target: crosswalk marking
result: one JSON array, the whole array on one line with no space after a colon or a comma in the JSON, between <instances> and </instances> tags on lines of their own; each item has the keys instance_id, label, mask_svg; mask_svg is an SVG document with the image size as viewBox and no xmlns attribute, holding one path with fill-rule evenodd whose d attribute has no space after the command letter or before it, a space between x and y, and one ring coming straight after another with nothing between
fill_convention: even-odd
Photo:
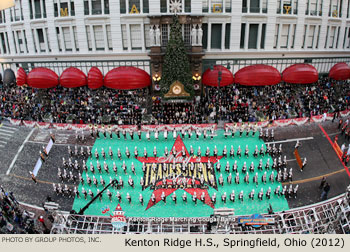
<instances>
[{"instance_id":1,"label":"crosswalk marking","mask_svg":"<svg viewBox=\"0 0 350 252\"><path fill-rule=\"evenodd\" d=\"M2 124L0 124L0 149L5 147L7 143L10 139L16 132L18 129L14 127L8 126L6 126Z\"/></svg>"},{"instance_id":2,"label":"crosswalk marking","mask_svg":"<svg viewBox=\"0 0 350 252\"><path fill-rule=\"evenodd\" d=\"M0 131L0 135L8 136L12 136L12 134L5 133L1 133Z\"/></svg>"},{"instance_id":3,"label":"crosswalk marking","mask_svg":"<svg viewBox=\"0 0 350 252\"><path fill-rule=\"evenodd\" d=\"M13 133L16 131L2 129L2 126L0 129L0 132Z\"/></svg>"},{"instance_id":4,"label":"crosswalk marking","mask_svg":"<svg viewBox=\"0 0 350 252\"><path fill-rule=\"evenodd\" d=\"M1 127L0 125L0 128L10 129L11 130L16 131L19 129L11 127L2 125Z\"/></svg>"}]
</instances>

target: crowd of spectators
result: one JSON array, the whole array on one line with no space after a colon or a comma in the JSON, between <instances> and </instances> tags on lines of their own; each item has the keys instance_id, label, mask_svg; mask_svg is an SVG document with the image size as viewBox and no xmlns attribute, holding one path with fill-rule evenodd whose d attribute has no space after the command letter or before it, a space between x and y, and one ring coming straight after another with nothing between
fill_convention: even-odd
<instances>
[{"instance_id":1,"label":"crowd of spectators","mask_svg":"<svg viewBox=\"0 0 350 252\"><path fill-rule=\"evenodd\" d=\"M349 108L350 92L350 88L347 83L333 82L326 78L322 78L316 83L308 85L289 84L283 83L274 86L256 87L233 86L223 87L218 92L218 88L207 88L206 93L201 102L201 108L205 114L216 114L217 106L219 111L219 116L223 121L238 122L250 122L293 118L308 117L330 112L345 110Z\"/></svg>"},{"instance_id":2,"label":"crowd of spectators","mask_svg":"<svg viewBox=\"0 0 350 252\"><path fill-rule=\"evenodd\" d=\"M91 90L86 87L71 89L59 87L48 89L36 89L21 87L13 87L9 86L0 88L0 96L1 102L0 109L2 117L10 117L15 119L39 121L43 121L55 123L70 123L99 124L103 123L118 124L140 124L141 122L144 104L148 95L148 89L128 91L121 90L105 89Z\"/></svg>"},{"instance_id":3,"label":"crowd of spectators","mask_svg":"<svg viewBox=\"0 0 350 252\"><path fill-rule=\"evenodd\" d=\"M35 234L42 233L43 231L39 224L35 219L31 218L29 214L26 210L22 210L19 204L15 198L12 192L6 192L0 185L0 234L12 233L13 234Z\"/></svg>"},{"instance_id":4,"label":"crowd of spectators","mask_svg":"<svg viewBox=\"0 0 350 252\"><path fill-rule=\"evenodd\" d=\"M336 82L332 81L327 78L322 78L317 83L306 85L290 84L282 83L274 86L256 87L249 87L234 85L219 88L211 87L205 87L202 97L196 97L192 100L176 101L163 100L159 97L152 97L152 111L149 123L158 124L207 123L216 121L218 113L218 119L228 122L251 122L314 116L328 112L341 111L349 108L350 90L348 83ZM151 97L148 89L136 90L116 90L103 88L96 90L91 90L86 87L71 89L59 87L43 90L20 87L1 87L0 92L0 116L24 120L42 121L56 123L112 124L141 125L144 115L148 114L146 109L150 102Z\"/></svg>"},{"instance_id":5,"label":"crowd of spectators","mask_svg":"<svg viewBox=\"0 0 350 252\"><path fill-rule=\"evenodd\" d=\"M161 102L161 98L154 98L153 105L152 109L153 123L158 124L191 124L200 123L204 122L204 118L195 107L196 102L190 102L186 101L184 102L180 101L170 102L169 101Z\"/></svg>"}]
</instances>

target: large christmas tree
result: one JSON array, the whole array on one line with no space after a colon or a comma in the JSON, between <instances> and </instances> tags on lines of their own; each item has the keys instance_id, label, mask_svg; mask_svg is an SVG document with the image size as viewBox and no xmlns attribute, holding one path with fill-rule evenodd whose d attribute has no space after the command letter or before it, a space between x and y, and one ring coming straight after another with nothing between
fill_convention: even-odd
<instances>
[{"instance_id":1,"label":"large christmas tree","mask_svg":"<svg viewBox=\"0 0 350 252\"><path fill-rule=\"evenodd\" d=\"M160 84L162 94L167 93L171 84L176 81L181 82L185 86L185 90L192 95L193 93L192 76L190 67L190 63L187 55L185 46L182 37L182 33L181 24L179 23L178 16L174 14L173 21L171 27L170 34L170 38L168 42L164 59L162 74L162 78Z\"/></svg>"}]
</instances>

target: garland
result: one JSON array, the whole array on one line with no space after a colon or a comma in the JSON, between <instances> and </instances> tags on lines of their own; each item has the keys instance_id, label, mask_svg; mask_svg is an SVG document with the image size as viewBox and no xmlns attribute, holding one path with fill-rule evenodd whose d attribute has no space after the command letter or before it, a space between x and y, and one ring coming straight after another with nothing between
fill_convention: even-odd
<instances>
[{"instance_id":1,"label":"garland","mask_svg":"<svg viewBox=\"0 0 350 252\"><path fill-rule=\"evenodd\" d=\"M36 126L41 129L48 129L50 127L50 123L48 123L36 122Z\"/></svg>"},{"instance_id":2,"label":"garland","mask_svg":"<svg viewBox=\"0 0 350 252\"><path fill-rule=\"evenodd\" d=\"M10 118L10 122L12 125L19 126L21 124L21 120L11 119Z\"/></svg>"}]
</instances>

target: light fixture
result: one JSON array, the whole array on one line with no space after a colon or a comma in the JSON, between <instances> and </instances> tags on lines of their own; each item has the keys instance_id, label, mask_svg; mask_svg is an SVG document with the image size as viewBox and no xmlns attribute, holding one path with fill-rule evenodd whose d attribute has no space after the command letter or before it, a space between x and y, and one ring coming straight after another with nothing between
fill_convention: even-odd
<instances>
[{"instance_id":1,"label":"light fixture","mask_svg":"<svg viewBox=\"0 0 350 252\"><path fill-rule=\"evenodd\" d=\"M2 10L15 6L15 1L13 0L1 0L0 3L0 10Z\"/></svg>"},{"instance_id":2,"label":"light fixture","mask_svg":"<svg viewBox=\"0 0 350 252\"><path fill-rule=\"evenodd\" d=\"M153 79L155 82L159 82L161 79L161 77L156 73L153 77Z\"/></svg>"},{"instance_id":3,"label":"light fixture","mask_svg":"<svg viewBox=\"0 0 350 252\"><path fill-rule=\"evenodd\" d=\"M192 76L193 80L198 81L202 78L201 77L197 72L194 76L193 74L193 78Z\"/></svg>"}]
</instances>

